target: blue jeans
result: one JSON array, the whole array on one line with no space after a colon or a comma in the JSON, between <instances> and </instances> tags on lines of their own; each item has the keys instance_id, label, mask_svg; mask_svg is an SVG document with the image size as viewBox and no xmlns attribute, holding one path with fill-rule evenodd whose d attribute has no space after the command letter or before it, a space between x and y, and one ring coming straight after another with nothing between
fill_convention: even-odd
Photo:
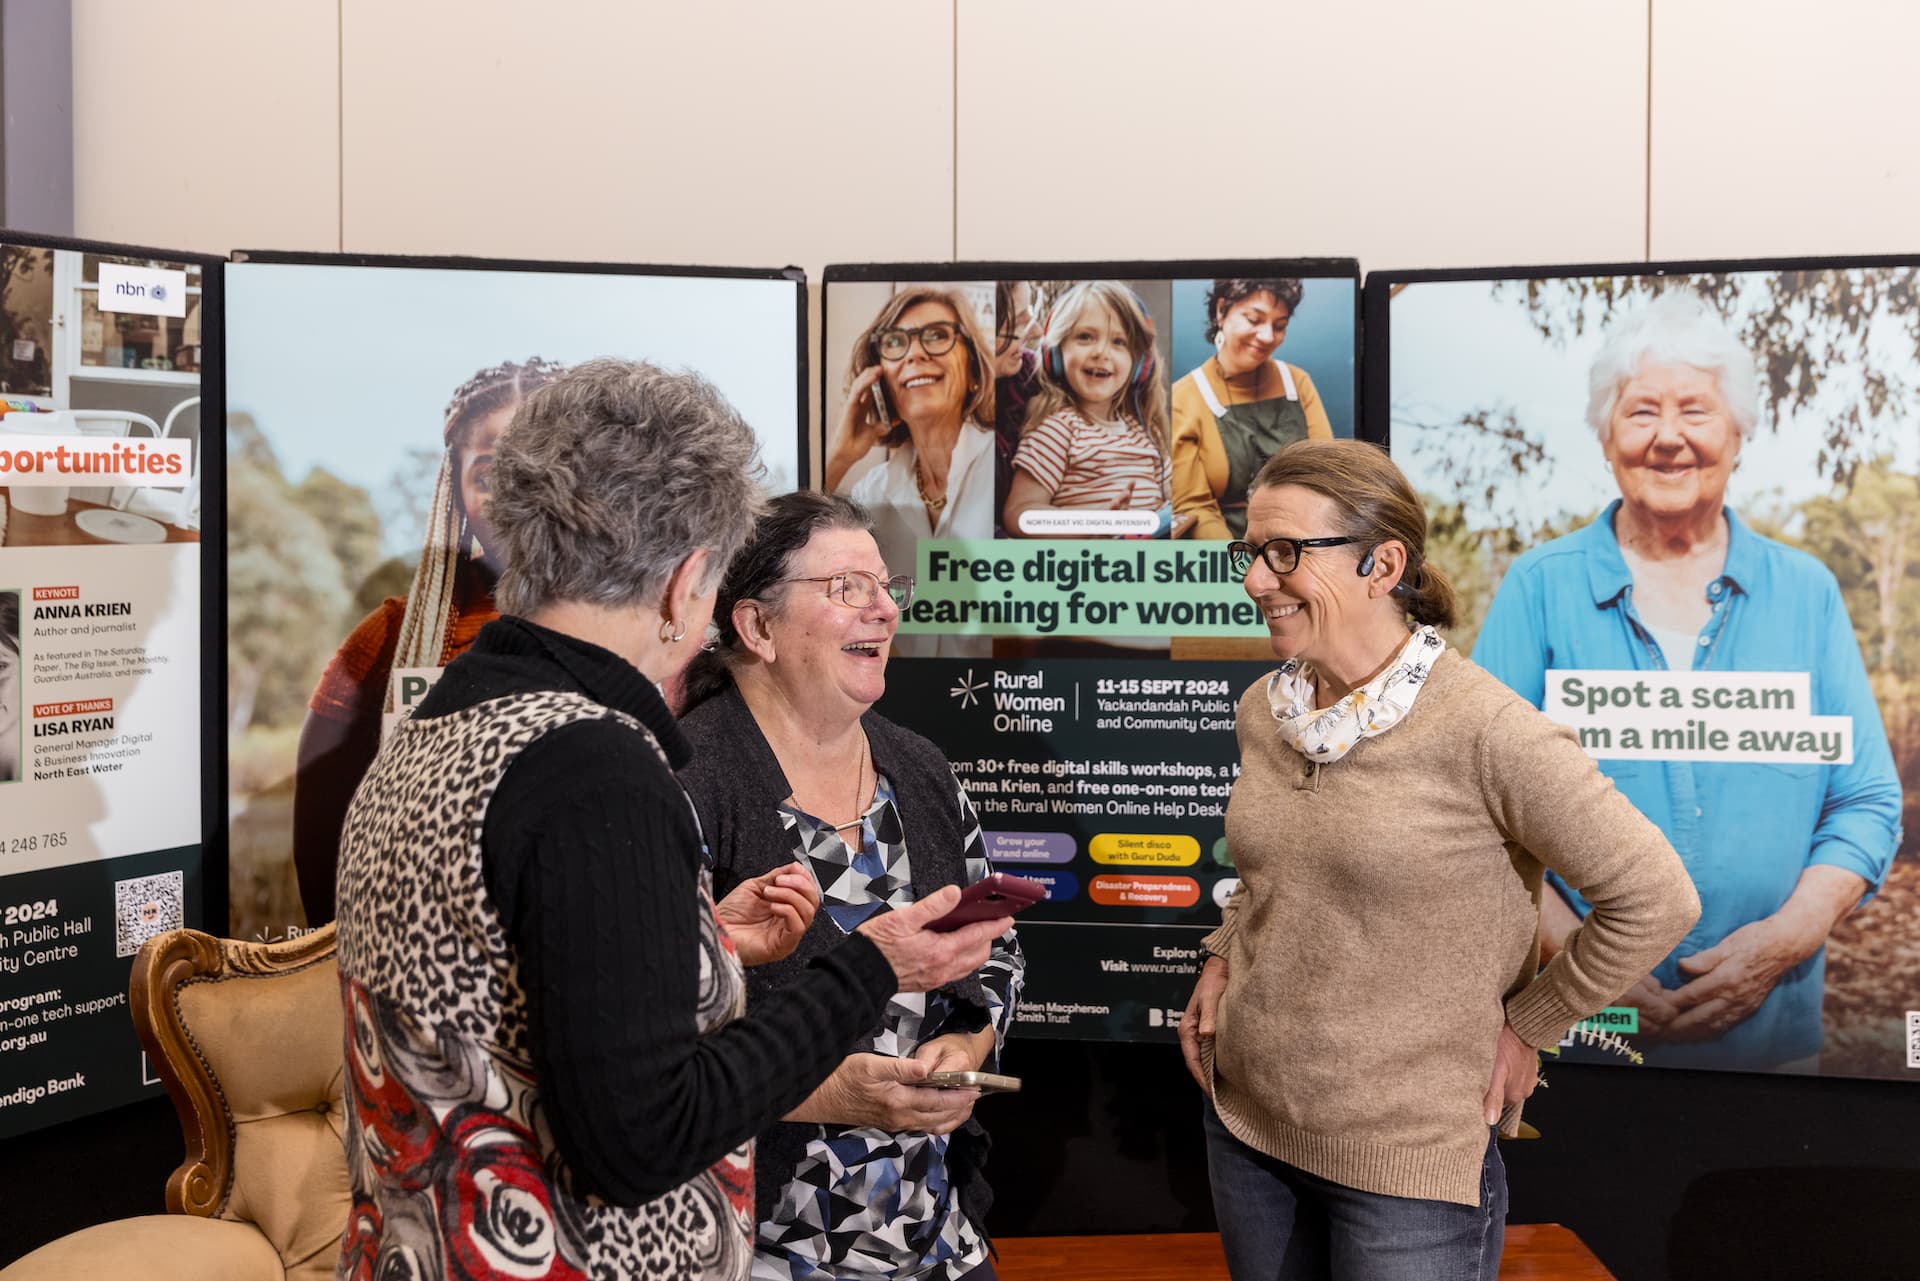
<instances>
[{"instance_id":1,"label":"blue jeans","mask_svg":"<svg viewBox=\"0 0 1920 1281\"><path fill-rule=\"evenodd\" d=\"M1490 1135L1482 1172L1480 1205L1470 1207L1450 1202L1381 1195L1344 1187L1256 1151L1233 1137L1208 1101L1203 1107L1212 1195L1232 1281L1496 1281L1503 1244L1507 1193L1504 1165Z\"/></svg>"}]
</instances>

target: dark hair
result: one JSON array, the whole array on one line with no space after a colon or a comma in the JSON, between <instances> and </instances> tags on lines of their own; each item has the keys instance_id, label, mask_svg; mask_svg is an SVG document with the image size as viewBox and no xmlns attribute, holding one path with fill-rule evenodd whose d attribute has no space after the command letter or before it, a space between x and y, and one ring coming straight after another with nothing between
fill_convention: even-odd
<instances>
[{"instance_id":1,"label":"dark hair","mask_svg":"<svg viewBox=\"0 0 1920 1281\"><path fill-rule=\"evenodd\" d=\"M812 491L796 491L771 500L729 566L718 591L713 617L718 636L698 654L686 670L683 714L732 684L731 668L740 656L740 638L732 619L734 607L744 600L775 601L777 588L791 573L793 561L819 531L842 529L871 532L873 522L865 507L848 497Z\"/></svg>"},{"instance_id":2,"label":"dark hair","mask_svg":"<svg viewBox=\"0 0 1920 1281\"><path fill-rule=\"evenodd\" d=\"M1331 499L1341 513L1340 534L1360 540L1359 556L1386 541L1399 541L1407 550L1407 565L1394 592L1411 621L1448 629L1456 623L1455 594L1445 574L1425 560L1427 515L1416 491L1382 448L1359 440L1306 439L1285 446L1266 462L1249 487L1249 493L1285 485L1299 486Z\"/></svg>"},{"instance_id":3,"label":"dark hair","mask_svg":"<svg viewBox=\"0 0 1920 1281\"><path fill-rule=\"evenodd\" d=\"M17 656L20 652L20 595L18 591L0 591L0 646Z\"/></svg>"},{"instance_id":4,"label":"dark hair","mask_svg":"<svg viewBox=\"0 0 1920 1281\"><path fill-rule=\"evenodd\" d=\"M1278 303L1286 307L1290 316L1297 308L1303 294L1303 283L1296 278L1242 279L1215 279L1206 297L1207 322L1203 339L1211 344L1219 334L1224 313L1240 301L1262 292L1270 293Z\"/></svg>"},{"instance_id":5,"label":"dark hair","mask_svg":"<svg viewBox=\"0 0 1920 1281\"><path fill-rule=\"evenodd\" d=\"M517 404L534 390L551 382L566 370L563 364L535 356L523 363L509 361L478 371L455 391L450 399L443 418L443 442L450 447L463 444L477 418L504 406Z\"/></svg>"},{"instance_id":6,"label":"dark hair","mask_svg":"<svg viewBox=\"0 0 1920 1281\"><path fill-rule=\"evenodd\" d=\"M999 335L1010 332L1006 328L1014 312L1014 288L1018 281L1003 278L995 283L995 327L996 347Z\"/></svg>"}]
</instances>

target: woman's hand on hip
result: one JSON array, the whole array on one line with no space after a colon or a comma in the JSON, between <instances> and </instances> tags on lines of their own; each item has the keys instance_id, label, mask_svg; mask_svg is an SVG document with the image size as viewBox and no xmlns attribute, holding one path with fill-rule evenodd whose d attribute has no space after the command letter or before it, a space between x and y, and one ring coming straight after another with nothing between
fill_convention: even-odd
<instances>
[{"instance_id":1,"label":"woman's hand on hip","mask_svg":"<svg viewBox=\"0 0 1920 1281\"><path fill-rule=\"evenodd\" d=\"M856 929L878 947L894 971L899 992L925 992L973 974L988 962L993 941L1012 928L1007 918L976 922L945 933L925 928L957 907L961 895L957 886L947 886L907 907L877 913Z\"/></svg>"},{"instance_id":2,"label":"woman's hand on hip","mask_svg":"<svg viewBox=\"0 0 1920 1281\"><path fill-rule=\"evenodd\" d=\"M716 913L735 944L742 964L751 967L779 960L790 954L811 923L819 902L819 891L811 875L797 865L786 865L743 882L716 905Z\"/></svg>"},{"instance_id":3,"label":"woman's hand on hip","mask_svg":"<svg viewBox=\"0 0 1920 1281\"><path fill-rule=\"evenodd\" d=\"M1200 1043L1202 1039L1211 1040L1215 1035L1218 1004L1226 986L1228 967L1226 960L1218 955L1210 955L1203 966L1181 1020L1178 1032L1183 1058L1191 1075L1204 1092L1211 1093L1201 1062Z\"/></svg>"},{"instance_id":4,"label":"woman's hand on hip","mask_svg":"<svg viewBox=\"0 0 1920 1281\"><path fill-rule=\"evenodd\" d=\"M857 1052L846 1057L824 1084L785 1119L830 1124L867 1126L895 1133L919 1132L945 1135L967 1122L979 1091L939 1089L918 1085L931 1071L926 1061Z\"/></svg>"},{"instance_id":5,"label":"woman's hand on hip","mask_svg":"<svg viewBox=\"0 0 1920 1281\"><path fill-rule=\"evenodd\" d=\"M1539 1078L1538 1052L1519 1038L1509 1023L1503 1023L1496 1050L1490 1085L1484 1100L1483 1110L1486 1124L1495 1126L1505 1110L1522 1102L1533 1093Z\"/></svg>"},{"instance_id":6,"label":"woman's hand on hip","mask_svg":"<svg viewBox=\"0 0 1920 1281\"><path fill-rule=\"evenodd\" d=\"M851 382L841 420L827 453L824 478L828 492L837 492L847 472L871 450L892 424L882 421L873 400L872 390L883 376L882 366L874 365L862 371Z\"/></svg>"}]
</instances>

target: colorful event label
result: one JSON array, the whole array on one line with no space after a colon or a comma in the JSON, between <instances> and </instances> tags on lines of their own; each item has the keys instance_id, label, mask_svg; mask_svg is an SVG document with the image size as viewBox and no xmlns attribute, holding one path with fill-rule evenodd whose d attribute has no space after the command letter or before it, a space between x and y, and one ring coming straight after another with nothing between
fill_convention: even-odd
<instances>
[{"instance_id":1,"label":"colorful event label","mask_svg":"<svg viewBox=\"0 0 1920 1281\"><path fill-rule=\"evenodd\" d=\"M1199 901L1199 883L1190 877L1164 876L1137 876L1104 874L1093 877L1089 885L1089 894L1094 902L1106 906L1190 908Z\"/></svg>"},{"instance_id":2,"label":"colorful event label","mask_svg":"<svg viewBox=\"0 0 1920 1281\"><path fill-rule=\"evenodd\" d=\"M1017 832L987 831L983 833L988 860L996 864L1013 863L1065 864L1076 856L1077 845L1072 836L1057 832Z\"/></svg>"},{"instance_id":3,"label":"colorful event label","mask_svg":"<svg viewBox=\"0 0 1920 1281\"><path fill-rule=\"evenodd\" d=\"M1055 870L1023 871L1021 875L1042 885L1046 889L1045 902L1062 902L1074 898L1079 890L1079 879L1071 872Z\"/></svg>"},{"instance_id":4,"label":"colorful event label","mask_svg":"<svg viewBox=\"0 0 1920 1281\"><path fill-rule=\"evenodd\" d=\"M1095 836L1089 846L1089 853L1096 862L1110 865L1183 867L1195 865L1201 856L1199 842L1191 836L1175 834L1145 835L1102 833Z\"/></svg>"}]
</instances>

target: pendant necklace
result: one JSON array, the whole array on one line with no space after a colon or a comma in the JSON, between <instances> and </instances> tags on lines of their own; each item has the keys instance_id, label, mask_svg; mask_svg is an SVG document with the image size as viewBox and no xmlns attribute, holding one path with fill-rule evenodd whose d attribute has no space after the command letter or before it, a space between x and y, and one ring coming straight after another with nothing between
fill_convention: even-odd
<instances>
[{"instance_id":1,"label":"pendant necklace","mask_svg":"<svg viewBox=\"0 0 1920 1281\"><path fill-rule=\"evenodd\" d=\"M856 817L844 823L832 826L831 830L837 833L860 825L864 821L865 813L861 809L861 801L865 794L865 777L866 767L870 754L870 746L863 732L862 739L862 755L856 770L856 790L852 806L857 812Z\"/></svg>"}]
</instances>

